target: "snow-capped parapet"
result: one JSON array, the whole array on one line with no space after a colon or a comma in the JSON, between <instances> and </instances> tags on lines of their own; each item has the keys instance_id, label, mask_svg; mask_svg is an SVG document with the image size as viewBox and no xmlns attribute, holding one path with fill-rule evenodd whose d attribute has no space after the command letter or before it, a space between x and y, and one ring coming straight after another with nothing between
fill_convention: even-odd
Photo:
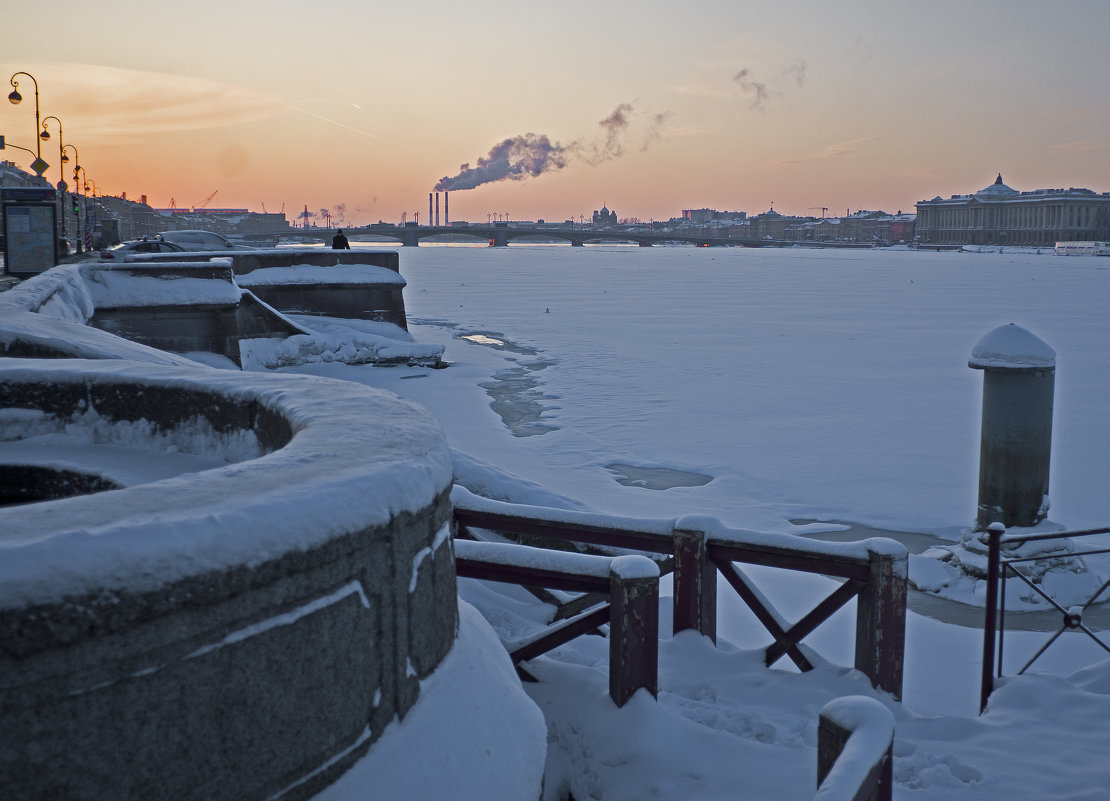
<instances>
[{"instance_id":1,"label":"snow-capped parapet","mask_svg":"<svg viewBox=\"0 0 1110 801\"><path fill-rule=\"evenodd\" d=\"M253 429L265 442L257 458L161 482L131 487L116 494L71 498L64 502L0 508L0 609L94 591L153 588L198 573L276 557L289 550L314 546L336 536L386 522L395 514L419 510L451 487L451 458L437 422L420 407L386 392L356 384L317 378L141 364L117 360L64 360L0 359L0 402L6 408L43 408L56 419L59 432L93 412L108 422L149 422L151 430L199 430L198 421L236 441ZM220 447L213 435L174 438L173 446L182 451ZM287 443L262 429L266 418L285 420ZM292 502L297 498L316 500L312 504Z\"/></svg>"},{"instance_id":2,"label":"snow-capped parapet","mask_svg":"<svg viewBox=\"0 0 1110 801\"><path fill-rule=\"evenodd\" d=\"M260 268L245 274L236 276L236 282L240 287L251 288L276 285L362 284L380 284L406 286L406 281L397 271L378 265L349 264L323 268L316 265L299 264L287 266Z\"/></svg>"},{"instance_id":3,"label":"snow-capped parapet","mask_svg":"<svg viewBox=\"0 0 1110 801\"><path fill-rule=\"evenodd\" d=\"M193 363L175 354L218 354L245 369L271 369L309 362L440 365L444 347L419 344L408 334L402 293L405 283L396 268L396 253L358 253L330 267L298 262L314 255L263 250L248 257L255 268L245 276L234 275L232 258L191 261L160 259L118 263L89 262L55 268L0 294L0 354L25 357L112 358L182 364ZM357 256L367 263L349 262Z\"/></svg>"},{"instance_id":4,"label":"snow-capped parapet","mask_svg":"<svg viewBox=\"0 0 1110 801\"><path fill-rule=\"evenodd\" d=\"M235 463L106 491L0 508L0 765L6 796L32 799L58 799L77 786L90 797L125 799L171 797L308 799L371 748L391 720L406 714L455 641L458 616L454 563L447 542L452 459L436 420L412 402L353 382L123 361L0 358L0 439L52 432L137 447L147 431L151 446L213 453Z\"/></svg>"},{"instance_id":5,"label":"snow-capped parapet","mask_svg":"<svg viewBox=\"0 0 1110 801\"><path fill-rule=\"evenodd\" d=\"M1011 323L994 329L982 337L974 347L968 366L975 369L1006 370L1049 370L1055 368L1056 352L1042 340L1022 327Z\"/></svg>"}]
</instances>

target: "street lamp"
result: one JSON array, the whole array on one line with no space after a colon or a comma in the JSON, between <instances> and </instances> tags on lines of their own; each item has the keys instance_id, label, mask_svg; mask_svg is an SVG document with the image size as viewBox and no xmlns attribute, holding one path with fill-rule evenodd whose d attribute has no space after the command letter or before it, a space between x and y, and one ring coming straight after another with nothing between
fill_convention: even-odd
<instances>
[{"instance_id":1,"label":"street lamp","mask_svg":"<svg viewBox=\"0 0 1110 801\"><path fill-rule=\"evenodd\" d=\"M79 163L75 165L73 172L73 177L75 184L75 194L83 189L84 195L80 210L77 214L79 239L78 248L79 253L83 252L85 232L88 230L87 217L88 208L87 203L88 179L87 172ZM82 225L82 217L85 216L84 225Z\"/></svg>"},{"instance_id":2,"label":"street lamp","mask_svg":"<svg viewBox=\"0 0 1110 801\"><path fill-rule=\"evenodd\" d=\"M84 169L79 163L79 153L77 147L71 144L68 144L63 146L61 160L63 164L68 163L69 159L66 149L72 149L74 153L75 165L73 171L73 177L75 188L73 203L73 210L75 215L76 237L76 251L79 256L84 253L83 241L83 237L80 212L77 203L77 196L80 192L81 184L79 180L79 172ZM63 231L64 229L64 197L63 199Z\"/></svg>"},{"instance_id":3,"label":"street lamp","mask_svg":"<svg viewBox=\"0 0 1110 801\"><path fill-rule=\"evenodd\" d=\"M63 164L69 163L70 159L68 155L65 151L67 149L73 149L75 154L74 158L76 159L75 166L75 172L79 163L79 153L77 147L71 144L66 144L61 148L62 150L61 160Z\"/></svg>"},{"instance_id":4,"label":"street lamp","mask_svg":"<svg viewBox=\"0 0 1110 801\"><path fill-rule=\"evenodd\" d=\"M17 105L22 101L22 97L18 91L19 82L15 80L16 76L21 75L25 75L31 79L35 87L35 130L37 136L40 126L39 97L39 93L37 81L33 76L28 73L20 71L15 73L11 77L10 82L13 87L13 91L8 95L8 99L13 105ZM39 159L41 159L41 146L36 135L36 154Z\"/></svg>"},{"instance_id":5,"label":"street lamp","mask_svg":"<svg viewBox=\"0 0 1110 801\"><path fill-rule=\"evenodd\" d=\"M63 128L61 120L52 114L42 120L41 124L42 130L38 137L40 141L49 141L51 136L47 128L47 121L53 119L58 123L59 131L59 166L59 180L56 187L61 194L61 233L63 241L66 237L65 213L66 191L68 187L64 179L64 164L67 160L64 149L63 134Z\"/></svg>"}]
</instances>

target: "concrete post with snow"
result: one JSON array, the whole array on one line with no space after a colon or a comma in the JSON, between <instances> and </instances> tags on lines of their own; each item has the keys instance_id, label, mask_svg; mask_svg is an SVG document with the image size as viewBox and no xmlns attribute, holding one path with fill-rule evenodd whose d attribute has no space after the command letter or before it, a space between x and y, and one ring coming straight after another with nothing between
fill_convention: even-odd
<instances>
[{"instance_id":1,"label":"concrete post with snow","mask_svg":"<svg viewBox=\"0 0 1110 801\"><path fill-rule=\"evenodd\" d=\"M989 331L974 347L968 367L984 371L977 528L984 531L991 523L999 522L1008 527L1032 527L1047 517L1056 351L1026 329L1011 323Z\"/></svg>"}]
</instances>

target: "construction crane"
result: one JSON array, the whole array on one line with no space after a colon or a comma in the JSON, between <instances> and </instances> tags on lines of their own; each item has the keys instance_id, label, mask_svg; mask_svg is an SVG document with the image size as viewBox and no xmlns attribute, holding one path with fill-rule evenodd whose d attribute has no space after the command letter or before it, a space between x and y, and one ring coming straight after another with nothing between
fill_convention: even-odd
<instances>
[{"instance_id":1,"label":"construction crane","mask_svg":"<svg viewBox=\"0 0 1110 801\"><path fill-rule=\"evenodd\" d=\"M194 211L198 209L203 209L207 207L210 202L214 199L219 190L217 189L210 194L202 203L194 207Z\"/></svg>"},{"instance_id":2,"label":"construction crane","mask_svg":"<svg viewBox=\"0 0 1110 801\"><path fill-rule=\"evenodd\" d=\"M809 210L815 210L820 209L822 212L821 218L824 219L827 211L829 210L828 207L809 207Z\"/></svg>"}]
</instances>

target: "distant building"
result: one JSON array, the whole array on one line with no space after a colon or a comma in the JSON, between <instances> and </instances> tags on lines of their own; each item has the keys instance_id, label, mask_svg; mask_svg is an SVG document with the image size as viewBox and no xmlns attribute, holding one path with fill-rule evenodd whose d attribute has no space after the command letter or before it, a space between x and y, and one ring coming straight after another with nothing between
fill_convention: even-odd
<instances>
[{"instance_id":1,"label":"distant building","mask_svg":"<svg viewBox=\"0 0 1110 801\"><path fill-rule=\"evenodd\" d=\"M704 225L714 222L736 225L747 218L746 212L722 211L706 208L699 209L683 209L681 219L688 221L696 225Z\"/></svg>"},{"instance_id":2,"label":"distant building","mask_svg":"<svg viewBox=\"0 0 1110 801\"><path fill-rule=\"evenodd\" d=\"M900 209L897 214L892 216L890 222L888 241L893 243L906 242L911 242L914 238L916 227L916 214L904 214Z\"/></svg>"},{"instance_id":3,"label":"distant building","mask_svg":"<svg viewBox=\"0 0 1110 801\"><path fill-rule=\"evenodd\" d=\"M772 209L750 218L750 230L753 237L759 239L782 240L787 239L786 232L787 226L795 222L795 218L784 216Z\"/></svg>"},{"instance_id":4,"label":"distant building","mask_svg":"<svg viewBox=\"0 0 1110 801\"><path fill-rule=\"evenodd\" d=\"M593 224L598 225L616 225L618 222L616 211L610 211L604 204L600 211L593 211L592 220Z\"/></svg>"},{"instance_id":5,"label":"distant building","mask_svg":"<svg viewBox=\"0 0 1110 801\"><path fill-rule=\"evenodd\" d=\"M687 220L696 225L704 225L714 218L714 210L706 208L701 209L682 209L682 219Z\"/></svg>"},{"instance_id":6,"label":"distant building","mask_svg":"<svg viewBox=\"0 0 1110 801\"><path fill-rule=\"evenodd\" d=\"M915 237L923 244L978 244L1050 246L1057 241L1110 240L1110 193L1097 193L1087 189L1042 189L1022 192L1007 186L999 175L994 183L974 194L952 196L946 199L939 197L917 203Z\"/></svg>"}]
</instances>

